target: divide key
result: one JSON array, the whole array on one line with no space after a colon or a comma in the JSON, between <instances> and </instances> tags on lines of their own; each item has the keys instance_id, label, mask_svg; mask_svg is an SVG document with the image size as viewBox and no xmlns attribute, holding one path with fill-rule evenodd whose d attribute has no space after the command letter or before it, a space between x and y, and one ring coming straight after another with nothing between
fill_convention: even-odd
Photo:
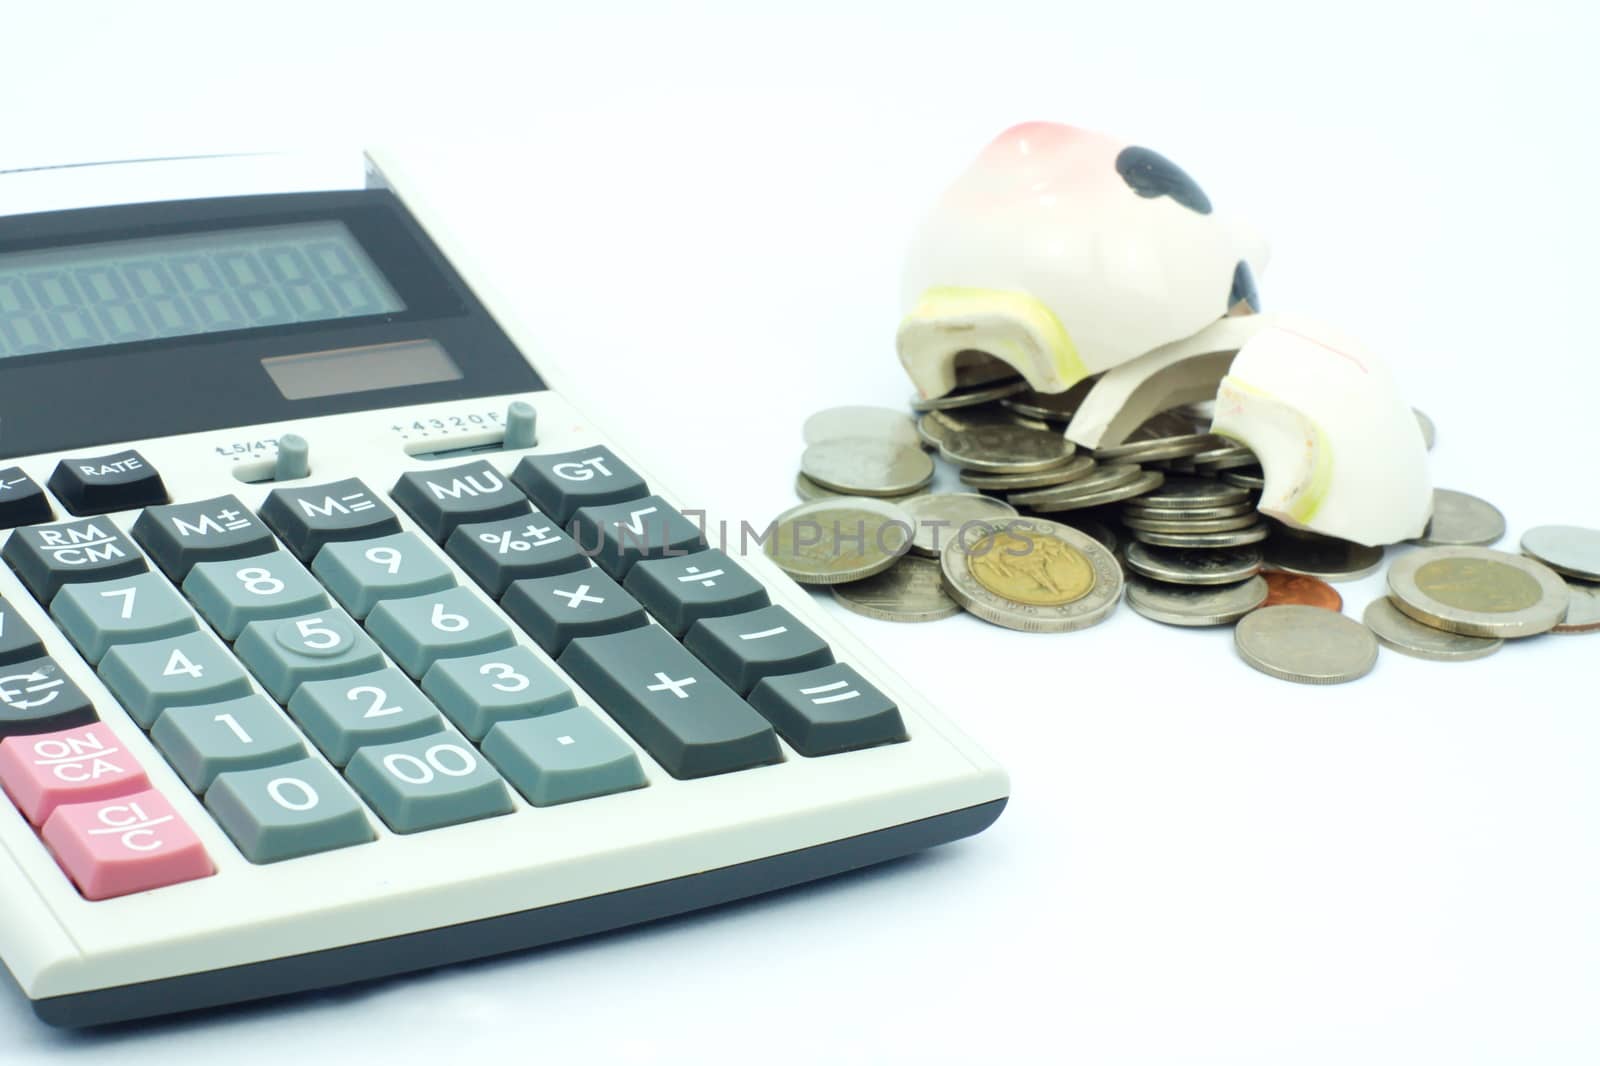
<instances>
[{"instance_id":1,"label":"divide key","mask_svg":"<svg viewBox=\"0 0 1600 1066\"><path fill-rule=\"evenodd\" d=\"M131 449L102 456L61 460L47 484L73 515L93 515L167 503L168 495L160 474L136 451Z\"/></svg>"}]
</instances>

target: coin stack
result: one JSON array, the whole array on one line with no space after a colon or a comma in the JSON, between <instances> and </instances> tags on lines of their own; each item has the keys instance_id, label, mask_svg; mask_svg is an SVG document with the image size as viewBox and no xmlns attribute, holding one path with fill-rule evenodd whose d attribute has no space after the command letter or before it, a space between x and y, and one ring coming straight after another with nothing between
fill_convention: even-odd
<instances>
[{"instance_id":1,"label":"coin stack","mask_svg":"<svg viewBox=\"0 0 1600 1066\"><path fill-rule=\"evenodd\" d=\"M796 493L806 502L781 516L766 552L802 583L828 585L841 605L874 618L927 622L965 612L1018 630L1059 632L1091 626L1109 615L1123 595L1140 615L1177 627L1233 625L1240 658L1267 674L1305 683L1333 683L1361 677L1376 663L1379 642L1407 654L1436 659L1475 658L1498 649L1505 638L1543 632L1600 632L1600 531L1545 526L1524 538L1525 557L1485 550L1505 533L1505 519L1490 504L1464 493L1436 489L1433 522L1389 574L1389 594L1370 605L1361 623L1342 614L1343 600L1329 581L1358 580L1382 569L1386 550L1297 530L1264 517L1255 509L1265 476L1247 446L1206 433L1207 404L1158 413L1124 441L1085 454L1062 432L1093 382L1057 395L1032 392L1020 378L968 378L935 400L912 399L913 416L878 406L832 408L809 418ZM929 493L937 467L930 451L952 466L969 492ZM1416 418L1431 449L1434 426L1419 410Z\"/></svg>"}]
</instances>

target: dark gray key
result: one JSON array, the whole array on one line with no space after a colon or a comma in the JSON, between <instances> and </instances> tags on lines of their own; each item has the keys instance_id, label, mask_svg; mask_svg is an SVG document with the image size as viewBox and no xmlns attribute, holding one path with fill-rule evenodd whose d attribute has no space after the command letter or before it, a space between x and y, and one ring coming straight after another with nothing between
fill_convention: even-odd
<instances>
[{"instance_id":1,"label":"dark gray key","mask_svg":"<svg viewBox=\"0 0 1600 1066\"><path fill-rule=\"evenodd\" d=\"M585 507L576 512L571 523L571 530L581 549L592 554L597 564L621 581L635 563L646 559L679 558L704 548L704 537L701 529L658 496L647 497L599 507Z\"/></svg>"},{"instance_id":2,"label":"dark gray key","mask_svg":"<svg viewBox=\"0 0 1600 1066\"><path fill-rule=\"evenodd\" d=\"M0 599L0 666L44 655L44 647L36 632L22 619L10 605Z\"/></svg>"},{"instance_id":3,"label":"dark gray key","mask_svg":"<svg viewBox=\"0 0 1600 1066\"><path fill-rule=\"evenodd\" d=\"M168 496L160 475L136 450L126 450L106 455L61 460L49 480L49 488L73 515L95 515L168 502Z\"/></svg>"},{"instance_id":4,"label":"dark gray key","mask_svg":"<svg viewBox=\"0 0 1600 1066\"><path fill-rule=\"evenodd\" d=\"M149 565L136 547L108 518L90 518L72 522L19 529L12 534L0 554L37 599L47 605L63 585L70 582L100 581L146 572Z\"/></svg>"},{"instance_id":5,"label":"dark gray key","mask_svg":"<svg viewBox=\"0 0 1600 1066\"><path fill-rule=\"evenodd\" d=\"M826 642L800 623L782 606L769 606L753 612L727 617L702 619L690 628L684 642L688 649L714 669L720 677L741 694L748 694L762 678L817 668L833 662L833 655Z\"/></svg>"},{"instance_id":6,"label":"dark gray key","mask_svg":"<svg viewBox=\"0 0 1600 1066\"><path fill-rule=\"evenodd\" d=\"M302 562L310 562L321 548L329 542L368 539L399 532L401 527L395 513L359 479L352 478L313 487L277 489L270 493L260 510L260 517Z\"/></svg>"},{"instance_id":7,"label":"dark gray key","mask_svg":"<svg viewBox=\"0 0 1600 1066\"><path fill-rule=\"evenodd\" d=\"M772 723L785 740L804 756L820 756L905 740L908 736L897 706L849 665L837 663L811 671L762 679L749 696L749 703Z\"/></svg>"},{"instance_id":8,"label":"dark gray key","mask_svg":"<svg viewBox=\"0 0 1600 1066\"><path fill-rule=\"evenodd\" d=\"M391 491L391 496L436 542L443 543L457 527L464 524L514 518L532 510L527 498L485 460L455 467L411 472L402 475Z\"/></svg>"},{"instance_id":9,"label":"dark gray key","mask_svg":"<svg viewBox=\"0 0 1600 1066\"><path fill-rule=\"evenodd\" d=\"M500 605L548 654L557 655L575 638L616 632L647 625L648 619L643 608L614 581L597 568L590 567L580 572L514 582Z\"/></svg>"},{"instance_id":10,"label":"dark gray key","mask_svg":"<svg viewBox=\"0 0 1600 1066\"><path fill-rule=\"evenodd\" d=\"M588 569L589 561L573 540L560 530L552 520L536 511L516 519L463 525L456 528L445 544L446 551L488 594L499 599L514 581Z\"/></svg>"},{"instance_id":11,"label":"dark gray key","mask_svg":"<svg viewBox=\"0 0 1600 1066\"><path fill-rule=\"evenodd\" d=\"M181 583L195 564L206 561L241 558L266 554L276 550L277 545L270 531L236 496L226 495L203 501L146 508L132 527L133 536L162 570L176 583Z\"/></svg>"},{"instance_id":12,"label":"dark gray key","mask_svg":"<svg viewBox=\"0 0 1600 1066\"><path fill-rule=\"evenodd\" d=\"M53 509L42 487L20 468L14 466L0 469L0 530L50 521L54 518Z\"/></svg>"},{"instance_id":13,"label":"dark gray key","mask_svg":"<svg viewBox=\"0 0 1600 1066\"><path fill-rule=\"evenodd\" d=\"M664 627L680 638L694 622L702 618L749 612L768 605L769 599L764 588L722 551L713 549L688 555L639 562L631 568L623 585Z\"/></svg>"},{"instance_id":14,"label":"dark gray key","mask_svg":"<svg viewBox=\"0 0 1600 1066\"><path fill-rule=\"evenodd\" d=\"M52 659L43 656L0 668L0 739L11 736L53 732L93 723L98 720L90 701Z\"/></svg>"},{"instance_id":15,"label":"dark gray key","mask_svg":"<svg viewBox=\"0 0 1600 1066\"><path fill-rule=\"evenodd\" d=\"M649 493L645 481L603 445L570 452L546 455L530 455L523 458L512 474L512 481L528 495L539 509L564 526L580 507L610 504L643 497Z\"/></svg>"},{"instance_id":16,"label":"dark gray key","mask_svg":"<svg viewBox=\"0 0 1600 1066\"><path fill-rule=\"evenodd\" d=\"M678 778L697 778L781 761L781 751L771 725L657 625L625 632L573 640L558 662L667 772Z\"/></svg>"}]
</instances>

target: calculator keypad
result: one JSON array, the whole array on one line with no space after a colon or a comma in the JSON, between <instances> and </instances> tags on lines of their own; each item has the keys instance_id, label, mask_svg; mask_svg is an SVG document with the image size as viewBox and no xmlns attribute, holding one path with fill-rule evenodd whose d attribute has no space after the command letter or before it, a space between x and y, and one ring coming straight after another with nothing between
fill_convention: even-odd
<instances>
[{"instance_id":1,"label":"calculator keypad","mask_svg":"<svg viewBox=\"0 0 1600 1066\"><path fill-rule=\"evenodd\" d=\"M485 461L403 475L391 497L427 534L404 531L390 505L358 479L273 490L255 516L236 495L152 506L136 517L131 538L106 517L17 529L0 552L248 860L267 864L375 840L373 814L394 833L416 833L513 812L515 794L541 808L648 787L649 773L624 731L674 778L694 779L783 761L779 734L806 757L906 739L897 710L723 552L706 548L701 529L658 496L606 447L524 458L509 479ZM195 838L21 619L0 604L0 781L87 898L101 898L207 875L213 866ZM597 715L523 639L540 645L606 712ZM159 840L160 861L139 858L140 845ZM510 626L480 596L487 594L524 632ZM460 586L447 554L478 587Z\"/></svg>"}]
</instances>

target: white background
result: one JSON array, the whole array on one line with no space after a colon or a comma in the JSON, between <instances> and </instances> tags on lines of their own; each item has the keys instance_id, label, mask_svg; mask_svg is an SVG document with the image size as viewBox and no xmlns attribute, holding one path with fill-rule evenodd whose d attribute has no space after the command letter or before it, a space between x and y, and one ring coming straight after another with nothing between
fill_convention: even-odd
<instances>
[{"instance_id":1,"label":"white background","mask_svg":"<svg viewBox=\"0 0 1600 1066\"><path fill-rule=\"evenodd\" d=\"M1494 500L1517 533L1542 522L1600 525L1593 469L1597 208L1593 5L1186 3L829 5L421 4L54 4L0 3L0 165L316 144L408 141L459 165L461 222L492 235L543 340L542 359L563 366L579 401L647 455L680 494L761 522L789 504L803 416L831 403L901 404L909 389L892 356L900 253L919 214L990 137L1014 121L1041 117L1102 129L1165 153L1274 241L1264 303L1337 321L1392 361L1411 399L1438 422L1435 481ZM881 870L598 940L271 1005L81 1037L45 1030L17 995L0 995L0 1058L7 1062L438 1062L457 1054L535 1062L1579 1063L1600 1058L1600 796L1594 636L1536 638L1476 664L1430 664L1387 653L1367 680L1328 690L1276 683L1237 662L1227 633L1170 630L1123 611L1097 630L1065 636L1016 635L967 618L905 628L838 613L1012 770L1013 805L986 835ZM1382 587L1377 578L1342 588L1355 616Z\"/></svg>"}]
</instances>

